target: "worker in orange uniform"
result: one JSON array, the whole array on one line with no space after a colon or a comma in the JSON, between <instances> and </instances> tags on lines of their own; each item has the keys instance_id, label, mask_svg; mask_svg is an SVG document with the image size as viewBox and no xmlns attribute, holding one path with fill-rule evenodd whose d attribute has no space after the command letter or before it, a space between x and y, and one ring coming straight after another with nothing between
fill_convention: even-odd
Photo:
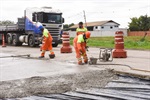
<instances>
[{"instance_id":1,"label":"worker in orange uniform","mask_svg":"<svg viewBox=\"0 0 150 100\"><path fill-rule=\"evenodd\" d=\"M44 58L44 57L46 50L49 50L50 52L49 56L50 58L54 58L55 56L55 55L52 49L52 41L53 39L51 35L48 30L43 27L44 26L39 26L39 28L41 31L43 35L42 38L43 36L42 44L42 48L41 46L42 51L41 56L38 58Z\"/></svg>"},{"instance_id":2,"label":"worker in orange uniform","mask_svg":"<svg viewBox=\"0 0 150 100\"><path fill-rule=\"evenodd\" d=\"M78 26L79 24L79 26L76 30L76 34L78 35L86 32L87 30L88 29L83 26L83 22L79 22Z\"/></svg>"},{"instance_id":3,"label":"worker in orange uniform","mask_svg":"<svg viewBox=\"0 0 150 100\"><path fill-rule=\"evenodd\" d=\"M86 52L86 46L87 48L86 44L86 40L89 38L90 38L91 33L88 31L87 32L80 34L75 37L73 41L74 42L74 46L76 53L76 58L78 59L78 63L79 65L83 65L85 63L86 65L88 62L88 58ZM83 64L82 61L82 60L81 56L83 56L84 62Z\"/></svg>"}]
</instances>

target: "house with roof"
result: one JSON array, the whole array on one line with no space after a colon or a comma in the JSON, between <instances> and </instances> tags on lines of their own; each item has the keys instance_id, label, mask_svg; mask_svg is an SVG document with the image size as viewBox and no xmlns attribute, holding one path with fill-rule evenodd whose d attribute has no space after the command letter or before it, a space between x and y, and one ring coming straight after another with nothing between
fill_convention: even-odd
<instances>
[{"instance_id":1,"label":"house with roof","mask_svg":"<svg viewBox=\"0 0 150 100\"><path fill-rule=\"evenodd\" d=\"M100 21L92 22L88 22L85 24L84 22L84 26L86 26L89 31L103 30L108 30L106 31L111 30L109 31L114 30L118 30L119 29L119 25L121 25L116 22L112 20L108 20L106 21ZM78 24L74 24L76 25L70 27L70 30L75 31L78 26Z\"/></svg>"},{"instance_id":2,"label":"house with roof","mask_svg":"<svg viewBox=\"0 0 150 100\"><path fill-rule=\"evenodd\" d=\"M105 21L100 21L92 22L88 22L85 24L84 22L83 26L87 27L88 31L92 32L91 33L91 37L95 37L108 36L115 36L115 32L121 30L119 31L123 31L125 36L127 35L127 29L121 29L119 28L120 24L112 20L109 20ZM76 35L76 29L78 26L78 24L76 24L72 26L68 29L70 29L69 34L70 32L70 37L75 37Z\"/></svg>"}]
</instances>

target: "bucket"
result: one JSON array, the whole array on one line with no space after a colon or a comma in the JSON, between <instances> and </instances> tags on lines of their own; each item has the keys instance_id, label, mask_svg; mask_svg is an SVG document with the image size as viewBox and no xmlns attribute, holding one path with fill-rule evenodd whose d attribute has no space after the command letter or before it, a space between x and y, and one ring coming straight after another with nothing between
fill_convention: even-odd
<instances>
[{"instance_id":1,"label":"bucket","mask_svg":"<svg viewBox=\"0 0 150 100\"><path fill-rule=\"evenodd\" d=\"M91 57L90 60L90 64L97 64L97 58L95 58Z\"/></svg>"}]
</instances>

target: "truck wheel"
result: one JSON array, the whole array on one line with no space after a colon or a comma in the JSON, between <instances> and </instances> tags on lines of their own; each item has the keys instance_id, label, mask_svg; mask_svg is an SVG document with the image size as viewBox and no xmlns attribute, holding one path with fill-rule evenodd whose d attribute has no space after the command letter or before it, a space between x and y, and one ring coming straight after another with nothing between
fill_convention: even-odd
<instances>
[{"instance_id":1,"label":"truck wheel","mask_svg":"<svg viewBox=\"0 0 150 100\"><path fill-rule=\"evenodd\" d=\"M28 40L28 45L31 47L35 47L36 45L35 44L34 37L35 36L31 35Z\"/></svg>"},{"instance_id":2,"label":"truck wheel","mask_svg":"<svg viewBox=\"0 0 150 100\"><path fill-rule=\"evenodd\" d=\"M12 38L12 45L17 46L16 40L17 42L16 37L16 36L15 34Z\"/></svg>"},{"instance_id":3,"label":"truck wheel","mask_svg":"<svg viewBox=\"0 0 150 100\"><path fill-rule=\"evenodd\" d=\"M7 34L6 41L7 39L7 44L10 45L12 44L12 36L9 34Z\"/></svg>"},{"instance_id":4,"label":"truck wheel","mask_svg":"<svg viewBox=\"0 0 150 100\"><path fill-rule=\"evenodd\" d=\"M21 46L22 44L22 42L19 42L19 35L18 34L14 34L12 37L12 45L17 46Z\"/></svg>"},{"instance_id":5,"label":"truck wheel","mask_svg":"<svg viewBox=\"0 0 150 100\"><path fill-rule=\"evenodd\" d=\"M54 47L57 47L58 45L58 43L56 43L51 45Z\"/></svg>"}]
</instances>

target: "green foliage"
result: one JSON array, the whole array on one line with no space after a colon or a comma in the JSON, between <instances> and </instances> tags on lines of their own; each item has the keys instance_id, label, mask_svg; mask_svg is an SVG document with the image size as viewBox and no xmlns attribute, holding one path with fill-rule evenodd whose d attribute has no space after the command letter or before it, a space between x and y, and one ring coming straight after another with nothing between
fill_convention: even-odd
<instances>
[{"instance_id":1,"label":"green foliage","mask_svg":"<svg viewBox=\"0 0 150 100\"><path fill-rule=\"evenodd\" d=\"M63 29L66 30L70 27L74 25L74 23L70 23L72 24L65 24L63 25Z\"/></svg>"},{"instance_id":2,"label":"green foliage","mask_svg":"<svg viewBox=\"0 0 150 100\"><path fill-rule=\"evenodd\" d=\"M72 23L68 25L70 27L74 25L74 23Z\"/></svg>"},{"instance_id":3,"label":"green foliage","mask_svg":"<svg viewBox=\"0 0 150 100\"><path fill-rule=\"evenodd\" d=\"M93 37L95 38L90 38L88 41L88 45L91 46L100 47L104 47L113 48L114 46L114 38L110 37Z\"/></svg>"},{"instance_id":4,"label":"green foliage","mask_svg":"<svg viewBox=\"0 0 150 100\"><path fill-rule=\"evenodd\" d=\"M140 39L141 42L144 42L145 40L145 38Z\"/></svg>"},{"instance_id":5,"label":"green foliage","mask_svg":"<svg viewBox=\"0 0 150 100\"><path fill-rule=\"evenodd\" d=\"M133 22L129 23L129 30L132 31L139 31L140 30L139 27L138 19L135 17L130 19L132 20L131 21Z\"/></svg>"},{"instance_id":6,"label":"green foliage","mask_svg":"<svg viewBox=\"0 0 150 100\"><path fill-rule=\"evenodd\" d=\"M7 20L5 21L0 21L0 25L13 25L15 23L13 21Z\"/></svg>"},{"instance_id":7,"label":"green foliage","mask_svg":"<svg viewBox=\"0 0 150 100\"><path fill-rule=\"evenodd\" d=\"M131 18L131 22L129 23L129 27L130 31L148 31L150 28L150 16L149 18L146 14L145 16L140 16L139 18L135 17Z\"/></svg>"},{"instance_id":8,"label":"green foliage","mask_svg":"<svg viewBox=\"0 0 150 100\"><path fill-rule=\"evenodd\" d=\"M63 29L65 29L69 28L68 24L64 24L63 27Z\"/></svg>"},{"instance_id":9,"label":"green foliage","mask_svg":"<svg viewBox=\"0 0 150 100\"><path fill-rule=\"evenodd\" d=\"M125 44L125 48L131 49L135 49L146 50L150 50L150 37L141 38L140 36L131 36L129 37L125 37L124 41L125 40L124 46Z\"/></svg>"},{"instance_id":10,"label":"green foliage","mask_svg":"<svg viewBox=\"0 0 150 100\"><path fill-rule=\"evenodd\" d=\"M125 49L135 49L146 50L150 50L150 37L145 37L145 39L141 41L142 37L136 36L127 36L129 37L124 37L124 43ZM92 37L88 40L87 44L88 46L93 47L97 47L110 48L114 48L115 44L114 43L114 37ZM73 44L73 38L71 38L71 44Z\"/></svg>"}]
</instances>

